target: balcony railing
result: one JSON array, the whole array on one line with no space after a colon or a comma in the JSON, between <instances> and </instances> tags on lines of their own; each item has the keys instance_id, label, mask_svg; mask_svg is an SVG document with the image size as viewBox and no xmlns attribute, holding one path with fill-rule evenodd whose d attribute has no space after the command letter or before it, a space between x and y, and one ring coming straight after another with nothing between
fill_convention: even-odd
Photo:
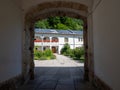
<instances>
[{"instance_id":1,"label":"balcony railing","mask_svg":"<svg viewBox=\"0 0 120 90\"><path fill-rule=\"evenodd\" d=\"M50 40L43 40L43 42L50 42Z\"/></svg>"},{"instance_id":2,"label":"balcony railing","mask_svg":"<svg viewBox=\"0 0 120 90\"><path fill-rule=\"evenodd\" d=\"M38 39L34 40L34 42L42 42L42 40L36 40Z\"/></svg>"},{"instance_id":3,"label":"balcony railing","mask_svg":"<svg viewBox=\"0 0 120 90\"><path fill-rule=\"evenodd\" d=\"M58 42L58 40L51 40L51 42Z\"/></svg>"}]
</instances>

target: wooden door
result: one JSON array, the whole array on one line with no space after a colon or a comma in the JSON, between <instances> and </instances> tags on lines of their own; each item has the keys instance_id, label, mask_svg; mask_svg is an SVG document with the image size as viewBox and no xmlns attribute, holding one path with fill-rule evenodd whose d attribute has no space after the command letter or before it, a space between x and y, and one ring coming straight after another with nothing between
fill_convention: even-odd
<instances>
[{"instance_id":1,"label":"wooden door","mask_svg":"<svg viewBox=\"0 0 120 90\"><path fill-rule=\"evenodd\" d=\"M56 47L52 47L52 52L55 53L56 53Z\"/></svg>"}]
</instances>

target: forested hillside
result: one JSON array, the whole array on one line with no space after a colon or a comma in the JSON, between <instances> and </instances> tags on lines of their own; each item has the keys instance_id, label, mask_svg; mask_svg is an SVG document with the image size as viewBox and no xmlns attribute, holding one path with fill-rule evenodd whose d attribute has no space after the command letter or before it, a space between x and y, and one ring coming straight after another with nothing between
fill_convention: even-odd
<instances>
[{"instance_id":1,"label":"forested hillside","mask_svg":"<svg viewBox=\"0 0 120 90\"><path fill-rule=\"evenodd\" d=\"M68 17L61 17L55 16L57 17L50 17L46 19L40 20L35 23L35 28L50 29L55 29L62 30L60 29L65 30L83 30L83 21L81 19L77 19Z\"/></svg>"}]
</instances>

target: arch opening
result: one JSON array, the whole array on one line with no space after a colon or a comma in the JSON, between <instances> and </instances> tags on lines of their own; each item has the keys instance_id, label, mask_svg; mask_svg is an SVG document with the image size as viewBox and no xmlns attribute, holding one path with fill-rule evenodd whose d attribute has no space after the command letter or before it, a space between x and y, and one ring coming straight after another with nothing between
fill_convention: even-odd
<instances>
[{"instance_id":1,"label":"arch opening","mask_svg":"<svg viewBox=\"0 0 120 90\"><path fill-rule=\"evenodd\" d=\"M84 41L85 53L84 74L84 78L85 80L89 80L89 64L90 64L88 60L88 35L87 28L88 30L87 25L88 27L87 18L87 8L88 10L87 6L83 5L79 3L67 2L61 1L57 1L56 0L56 4L54 4L55 2L50 2L41 4L35 7L34 7L27 12L29 13L26 13L25 20L25 37L30 38L30 39L29 43L25 43L25 45L29 48L30 52L30 54L28 55L30 59L29 58L30 64L30 68L29 70L31 79L35 78L34 77L34 64L33 57L34 59L33 53L33 49L31 48L34 48L34 23L38 20L44 19L49 17L52 16L66 16L74 18L82 19L84 23L84 29L83 33ZM27 67L23 67L23 71L26 72L24 68L25 68ZM48 8L51 10L47 11L47 9ZM29 34L31 36L28 36L28 32ZM78 11L79 12L74 12L74 11ZM45 11L45 12L42 11L46 10ZM63 8L65 9L60 9ZM82 13L77 13L80 12ZM94 74L94 69L93 72ZM56 9L53 9L54 8Z\"/></svg>"},{"instance_id":2,"label":"arch opening","mask_svg":"<svg viewBox=\"0 0 120 90\"><path fill-rule=\"evenodd\" d=\"M58 37L52 37L51 43L52 42L59 42L59 41Z\"/></svg>"},{"instance_id":3,"label":"arch opening","mask_svg":"<svg viewBox=\"0 0 120 90\"><path fill-rule=\"evenodd\" d=\"M48 37L44 37L43 40L43 42L50 42L50 38Z\"/></svg>"}]
</instances>

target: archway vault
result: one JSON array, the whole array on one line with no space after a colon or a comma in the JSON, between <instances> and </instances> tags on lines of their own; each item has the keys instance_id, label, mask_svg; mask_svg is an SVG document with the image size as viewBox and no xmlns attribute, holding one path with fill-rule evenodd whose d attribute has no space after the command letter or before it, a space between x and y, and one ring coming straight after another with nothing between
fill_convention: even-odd
<instances>
[{"instance_id":1,"label":"archway vault","mask_svg":"<svg viewBox=\"0 0 120 90\"><path fill-rule=\"evenodd\" d=\"M27 54L28 58L22 57L24 58L23 60L23 64L26 58L29 62L29 65L30 69L28 70L30 74L31 79L34 78L34 65L33 56L34 40L34 23L38 20L47 18L51 16L66 16L74 18L82 19L84 22L84 32L83 30L84 36L84 40L85 52L86 50L85 55L85 63L84 70L85 68L84 76L85 80L89 80L89 68L90 64L93 65L92 63L94 62L89 63L88 52L88 35L87 28L88 30L87 25L88 27L87 21L88 7L82 4L73 2L61 1L53 1L55 2L50 2L42 3L36 6L31 8L25 15L25 38L26 40L24 40L29 42L24 42L25 46L24 51L25 54ZM27 66L23 65L23 72L27 72ZM94 71L95 70L92 70L92 74ZM28 54L28 50L29 48L29 52ZM27 40L28 38L30 40Z\"/></svg>"},{"instance_id":2,"label":"archway vault","mask_svg":"<svg viewBox=\"0 0 120 90\"><path fill-rule=\"evenodd\" d=\"M68 12L76 13L74 12L77 11L76 14L79 14L81 11L82 13L80 14L84 13L88 14L87 13L88 11L88 7L82 4L76 2L66 1L53 1L49 2L45 2L31 8L31 10L30 8L26 14L25 19L29 21L30 20L36 17L36 15L42 14L42 12L46 13L44 12L56 11L56 14L58 11L58 15L62 14L61 12L60 14L61 10L63 12L63 15L65 15L65 11ZM70 14L66 14L67 16Z\"/></svg>"}]
</instances>

